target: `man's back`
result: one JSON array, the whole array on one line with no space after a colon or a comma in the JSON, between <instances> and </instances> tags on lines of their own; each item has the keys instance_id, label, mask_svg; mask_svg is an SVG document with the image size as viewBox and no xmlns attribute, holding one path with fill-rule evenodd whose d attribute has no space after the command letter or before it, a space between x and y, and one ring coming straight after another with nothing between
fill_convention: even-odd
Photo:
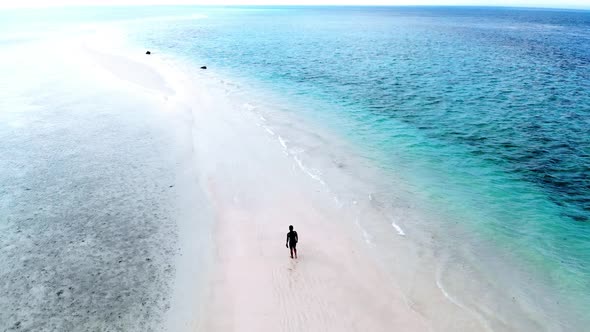
<instances>
[{"instance_id":1,"label":"man's back","mask_svg":"<svg viewBox=\"0 0 590 332\"><path fill-rule=\"evenodd\" d=\"M296 244L298 240L297 232L295 231L289 231L287 235L287 237L289 240L289 244Z\"/></svg>"}]
</instances>

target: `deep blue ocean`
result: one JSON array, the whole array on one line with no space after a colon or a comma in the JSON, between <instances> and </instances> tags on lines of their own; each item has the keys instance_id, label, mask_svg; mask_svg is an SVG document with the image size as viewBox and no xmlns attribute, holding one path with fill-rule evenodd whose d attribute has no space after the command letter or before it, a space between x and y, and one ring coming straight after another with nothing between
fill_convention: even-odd
<instances>
[{"instance_id":1,"label":"deep blue ocean","mask_svg":"<svg viewBox=\"0 0 590 332\"><path fill-rule=\"evenodd\" d=\"M301 114L337 132L361 149L364 157L388 172L404 175L417 191L424 192L433 203L445 207L476 234L496 242L498 246L515 253L565 295L579 298L580 303L590 304L590 11L508 8L448 7L276 7L210 8L188 7L135 8L59 10L60 24L94 21L128 20L138 17L178 16L177 20L129 21L130 34L138 45L172 54L244 80L254 80L261 86L307 106ZM29 28L36 29L55 24L46 12L28 13L18 20L34 22ZM7 32L13 27L6 13L2 21ZM190 14L205 14L207 18L191 19ZM0 44L18 42L13 39L1 39Z\"/></svg>"}]
</instances>

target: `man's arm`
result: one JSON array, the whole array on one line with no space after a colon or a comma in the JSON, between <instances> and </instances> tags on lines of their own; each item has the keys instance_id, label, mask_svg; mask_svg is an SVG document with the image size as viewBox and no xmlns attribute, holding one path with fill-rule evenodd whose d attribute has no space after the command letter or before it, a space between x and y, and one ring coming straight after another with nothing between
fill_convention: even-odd
<instances>
[{"instance_id":1,"label":"man's arm","mask_svg":"<svg viewBox=\"0 0 590 332\"><path fill-rule=\"evenodd\" d=\"M295 234L295 242L298 243L298 235L296 231Z\"/></svg>"},{"instance_id":2,"label":"man's arm","mask_svg":"<svg viewBox=\"0 0 590 332\"><path fill-rule=\"evenodd\" d=\"M287 234L286 241L286 247L288 247L289 238L289 234Z\"/></svg>"}]
</instances>

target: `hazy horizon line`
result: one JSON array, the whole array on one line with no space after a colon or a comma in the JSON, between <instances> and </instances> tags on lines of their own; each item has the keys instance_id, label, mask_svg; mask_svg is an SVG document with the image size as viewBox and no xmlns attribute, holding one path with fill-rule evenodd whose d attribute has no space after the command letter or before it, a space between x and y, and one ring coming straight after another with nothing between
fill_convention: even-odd
<instances>
[{"instance_id":1,"label":"hazy horizon line","mask_svg":"<svg viewBox=\"0 0 590 332\"><path fill-rule=\"evenodd\" d=\"M521 5L517 4L511 5L492 5L480 4L476 5L460 4L393 4L389 5L385 4L224 4L188 4L184 3L170 4L159 3L155 4L139 4L125 3L121 4L107 3L93 3L91 4L62 4L34 6L23 5L23 6L16 5L8 7L2 7L0 4L0 11L10 9L38 9L61 8L90 7L184 7L389 7L393 8L400 7L454 7L477 8L493 8L536 9L574 10L590 11L590 4L587 6L570 6L560 7L548 5Z\"/></svg>"}]
</instances>

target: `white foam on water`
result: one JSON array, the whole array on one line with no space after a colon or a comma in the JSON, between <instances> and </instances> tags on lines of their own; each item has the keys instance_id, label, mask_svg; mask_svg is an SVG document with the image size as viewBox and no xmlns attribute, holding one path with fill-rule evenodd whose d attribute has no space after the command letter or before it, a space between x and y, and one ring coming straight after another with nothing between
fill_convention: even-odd
<instances>
[{"instance_id":1,"label":"white foam on water","mask_svg":"<svg viewBox=\"0 0 590 332\"><path fill-rule=\"evenodd\" d=\"M308 175L308 176L317 181L324 186L326 185L326 184L320 176L313 171L306 167L298 156L293 156L293 157L295 161L301 170Z\"/></svg>"},{"instance_id":2,"label":"white foam on water","mask_svg":"<svg viewBox=\"0 0 590 332\"><path fill-rule=\"evenodd\" d=\"M404 236L406 235L404 231L399 225L395 223L394 219L391 216L390 219L392 222L391 224L392 226L397 232L400 236Z\"/></svg>"},{"instance_id":3,"label":"white foam on water","mask_svg":"<svg viewBox=\"0 0 590 332\"><path fill-rule=\"evenodd\" d=\"M291 155L290 154L285 140L279 135L276 136L278 136L278 140L281 145L283 148L283 153L287 156Z\"/></svg>"},{"instance_id":4,"label":"white foam on water","mask_svg":"<svg viewBox=\"0 0 590 332\"><path fill-rule=\"evenodd\" d=\"M406 234L404 230L396 223L394 218L391 216L389 216L389 220L391 221L391 225L396 231L400 236L406 236ZM368 194L369 201L376 203L374 204L378 204L380 203L376 200L375 199L372 193Z\"/></svg>"},{"instance_id":5,"label":"white foam on water","mask_svg":"<svg viewBox=\"0 0 590 332\"><path fill-rule=\"evenodd\" d=\"M284 139L279 135L278 134L278 139L281 145L284 149L288 149L285 139Z\"/></svg>"},{"instance_id":6,"label":"white foam on water","mask_svg":"<svg viewBox=\"0 0 590 332\"><path fill-rule=\"evenodd\" d=\"M493 332L493 329L489 325L487 321L478 313L472 310L464 305L459 301L452 296L444 287L441 279L442 271L440 265L436 272L435 280L437 287L441 292L446 299L447 299L453 304L465 311L469 313L478 320L485 329L487 331Z\"/></svg>"},{"instance_id":7,"label":"white foam on water","mask_svg":"<svg viewBox=\"0 0 590 332\"><path fill-rule=\"evenodd\" d=\"M266 132L273 136L277 136L278 141L283 148L286 155L291 155L298 166L301 170L311 178L315 180L321 184L321 185L326 186L325 181L320 177L321 172L319 170L308 168L310 167L305 166L301 159L296 154L303 152L303 149L294 149L290 152L288 148L287 141L283 137L279 135L269 127L263 124L256 123L258 125L265 129ZM335 194L333 200L342 208L343 204ZM263 117L260 115L262 119Z\"/></svg>"},{"instance_id":8,"label":"white foam on water","mask_svg":"<svg viewBox=\"0 0 590 332\"><path fill-rule=\"evenodd\" d=\"M242 106L248 111L252 111L256 109L256 106L254 106L248 103L246 103ZM260 116L263 121L264 121L263 117L261 116Z\"/></svg>"},{"instance_id":9,"label":"white foam on water","mask_svg":"<svg viewBox=\"0 0 590 332\"><path fill-rule=\"evenodd\" d=\"M293 147L289 149L289 153L294 155L296 154L300 154L306 151L305 150L305 149L297 147Z\"/></svg>"},{"instance_id":10,"label":"white foam on water","mask_svg":"<svg viewBox=\"0 0 590 332\"><path fill-rule=\"evenodd\" d=\"M274 136L275 136L275 132L273 130L266 126L263 126L266 131L270 134Z\"/></svg>"}]
</instances>

